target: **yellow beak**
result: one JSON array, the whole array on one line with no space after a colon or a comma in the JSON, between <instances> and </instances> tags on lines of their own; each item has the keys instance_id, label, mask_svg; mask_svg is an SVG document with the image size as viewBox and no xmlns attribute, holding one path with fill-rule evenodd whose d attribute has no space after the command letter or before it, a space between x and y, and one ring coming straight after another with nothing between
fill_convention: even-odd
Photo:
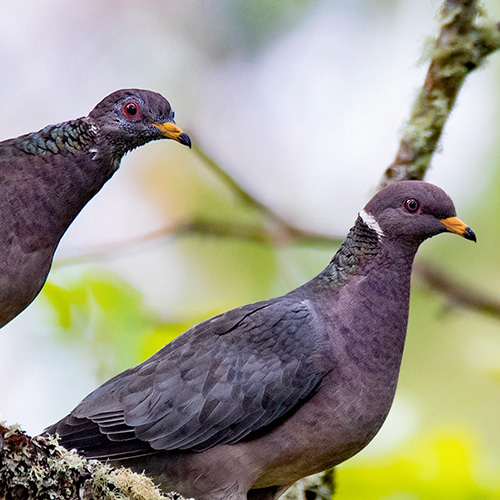
<instances>
[{"instance_id":1,"label":"yellow beak","mask_svg":"<svg viewBox=\"0 0 500 500\"><path fill-rule=\"evenodd\" d=\"M474 232L471 228L461 221L456 217L451 217L444 219L440 219L440 221L446 228L450 232L461 236L467 239L475 242L477 241L476 236Z\"/></svg>"},{"instance_id":2,"label":"yellow beak","mask_svg":"<svg viewBox=\"0 0 500 500\"><path fill-rule=\"evenodd\" d=\"M175 140L176 141L191 148L191 141L188 135L181 130L175 123L171 122L165 122L163 123L153 123L153 125L161 131L164 137Z\"/></svg>"}]
</instances>

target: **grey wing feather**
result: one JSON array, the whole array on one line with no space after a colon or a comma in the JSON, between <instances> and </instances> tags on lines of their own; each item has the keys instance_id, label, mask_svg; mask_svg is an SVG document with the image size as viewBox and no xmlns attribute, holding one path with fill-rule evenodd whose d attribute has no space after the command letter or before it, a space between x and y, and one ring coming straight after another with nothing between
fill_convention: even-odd
<instances>
[{"instance_id":1,"label":"grey wing feather","mask_svg":"<svg viewBox=\"0 0 500 500\"><path fill-rule=\"evenodd\" d=\"M192 328L140 365L116 376L88 396L72 413L73 422L68 422L68 417L48 430L61 434L63 446L66 440L72 445L72 434L78 434L78 448L88 449L90 456L100 456L103 439L95 433L96 429L86 430L90 420L109 441L114 441L113 453L127 456L143 449L146 442L154 450L184 450L201 451L223 443L230 444L240 441L250 434L271 424L288 413L314 392L324 375L321 359L324 333L320 320L309 302L280 298L249 305L225 313ZM92 434L92 438L85 444L85 433ZM131 439L132 431L136 439Z\"/></svg>"}]
</instances>

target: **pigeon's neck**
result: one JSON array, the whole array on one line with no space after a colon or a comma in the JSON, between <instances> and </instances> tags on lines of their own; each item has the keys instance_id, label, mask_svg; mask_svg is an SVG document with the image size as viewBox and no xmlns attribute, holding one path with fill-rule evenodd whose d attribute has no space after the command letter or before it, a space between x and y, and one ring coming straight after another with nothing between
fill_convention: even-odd
<instances>
[{"instance_id":1,"label":"pigeon's neck","mask_svg":"<svg viewBox=\"0 0 500 500\"><path fill-rule=\"evenodd\" d=\"M71 154L80 151L85 151L89 149L95 138L97 131L96 127L88 122L85 118L78 119L48 126L37 132L30 133L20 138L16 146L27 154L44 157L48 157L54 154Z\"/></svg>"},{"instance_id":2,"label":"pigeon's neck","mask_svg":"<svg viewBox=\"0 0 500 500\"><path fill-rule=\"evenodd\" d=\"M360 214L355 223L332 260L326 268L317 278L337 284L343 284L349 276L361 273L365 267L370 265L378 255L382 246L383 233L376 228L372 223L371 228Z\"/></svg>"},{"instance_id":3,"label":"pigeon's neck","mask_svg":"<svg viewBox=\"0 0 500 500\"><path fill-rule=\"evenodd\" d=\"M345 346L345 355L363 372L367 373L375 380L383 381L384 389L384 398L379 401L382 406L389 404L393 397L403 351L407 325L409 304L411 271L414 257L419 244L384 235L374 220L362 212L335 256L327 267L313 282L322 299L316 302L317 307L322 308L326 316L332 316L332 334L335 338L335 342ZM337 315L335 311L343 311L343 315Z\"/></svg>"},{"instance_id":4,"label":"pigeon's neck","mask_svg":"<svg viewBox=\"0 0 500 500\"><path fill-rule=\"evenodd\" d=\"M0 191L6 199L15 198L22 205L17 210L17 218L23 218L23 238L33 240L33 250L50 247L57 243L72 221L86 204L102 187L118 168L120 158L116 159L110 155L98 154L99 128L86 117L54 125L50 125L37 132L31 133L2 143L5 149L12 151L13 162L4 159L0 164L1 173L10 181L4 183Z\"/></svg>"}]
</instances>

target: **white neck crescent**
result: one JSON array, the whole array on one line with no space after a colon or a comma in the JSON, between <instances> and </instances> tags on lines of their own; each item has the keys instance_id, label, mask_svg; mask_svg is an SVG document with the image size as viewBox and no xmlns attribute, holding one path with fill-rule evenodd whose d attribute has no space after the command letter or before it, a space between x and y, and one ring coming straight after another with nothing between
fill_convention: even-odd
<instances>
[{"instance_id":1,"label":"white neck crescent","mask_svg":"<svg viewBox=\"0 0 500 500\"><path fill-rule=\"evenodd\" d=\"M372 230L376 232L379 237L385 236L383 231L374 217L363 209L359 213L359 215L365 224Z\"/></svg>"}]
</instances>

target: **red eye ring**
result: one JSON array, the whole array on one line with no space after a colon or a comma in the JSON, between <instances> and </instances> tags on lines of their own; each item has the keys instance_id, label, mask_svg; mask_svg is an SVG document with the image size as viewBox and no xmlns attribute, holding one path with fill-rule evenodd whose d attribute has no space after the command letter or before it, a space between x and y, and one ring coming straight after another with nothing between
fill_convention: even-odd
<instances>
[{"instance_id":1,"label":"red eye ring","mask_svg":"<svg viewBox=\"0 0 500 500\"><path fill-rule=\"evenodd\" d=\"M123 105L122 111L123 115L127 118L131 118L132 119L141 117L140 116L140 105L135 101L129 101Z\"/></svg>"},{"instance_id":2,"label":"red eye ring","mask_svg":"<svg viewBox=\"0 0 500 500\"><path fill-rule=\"evenodd\" d=\"M419 210L420 206L420 204L417 199L409 198L405 200L404 205L405 210L410 213L415 213Z\"/></svg>"}]
</instances>

